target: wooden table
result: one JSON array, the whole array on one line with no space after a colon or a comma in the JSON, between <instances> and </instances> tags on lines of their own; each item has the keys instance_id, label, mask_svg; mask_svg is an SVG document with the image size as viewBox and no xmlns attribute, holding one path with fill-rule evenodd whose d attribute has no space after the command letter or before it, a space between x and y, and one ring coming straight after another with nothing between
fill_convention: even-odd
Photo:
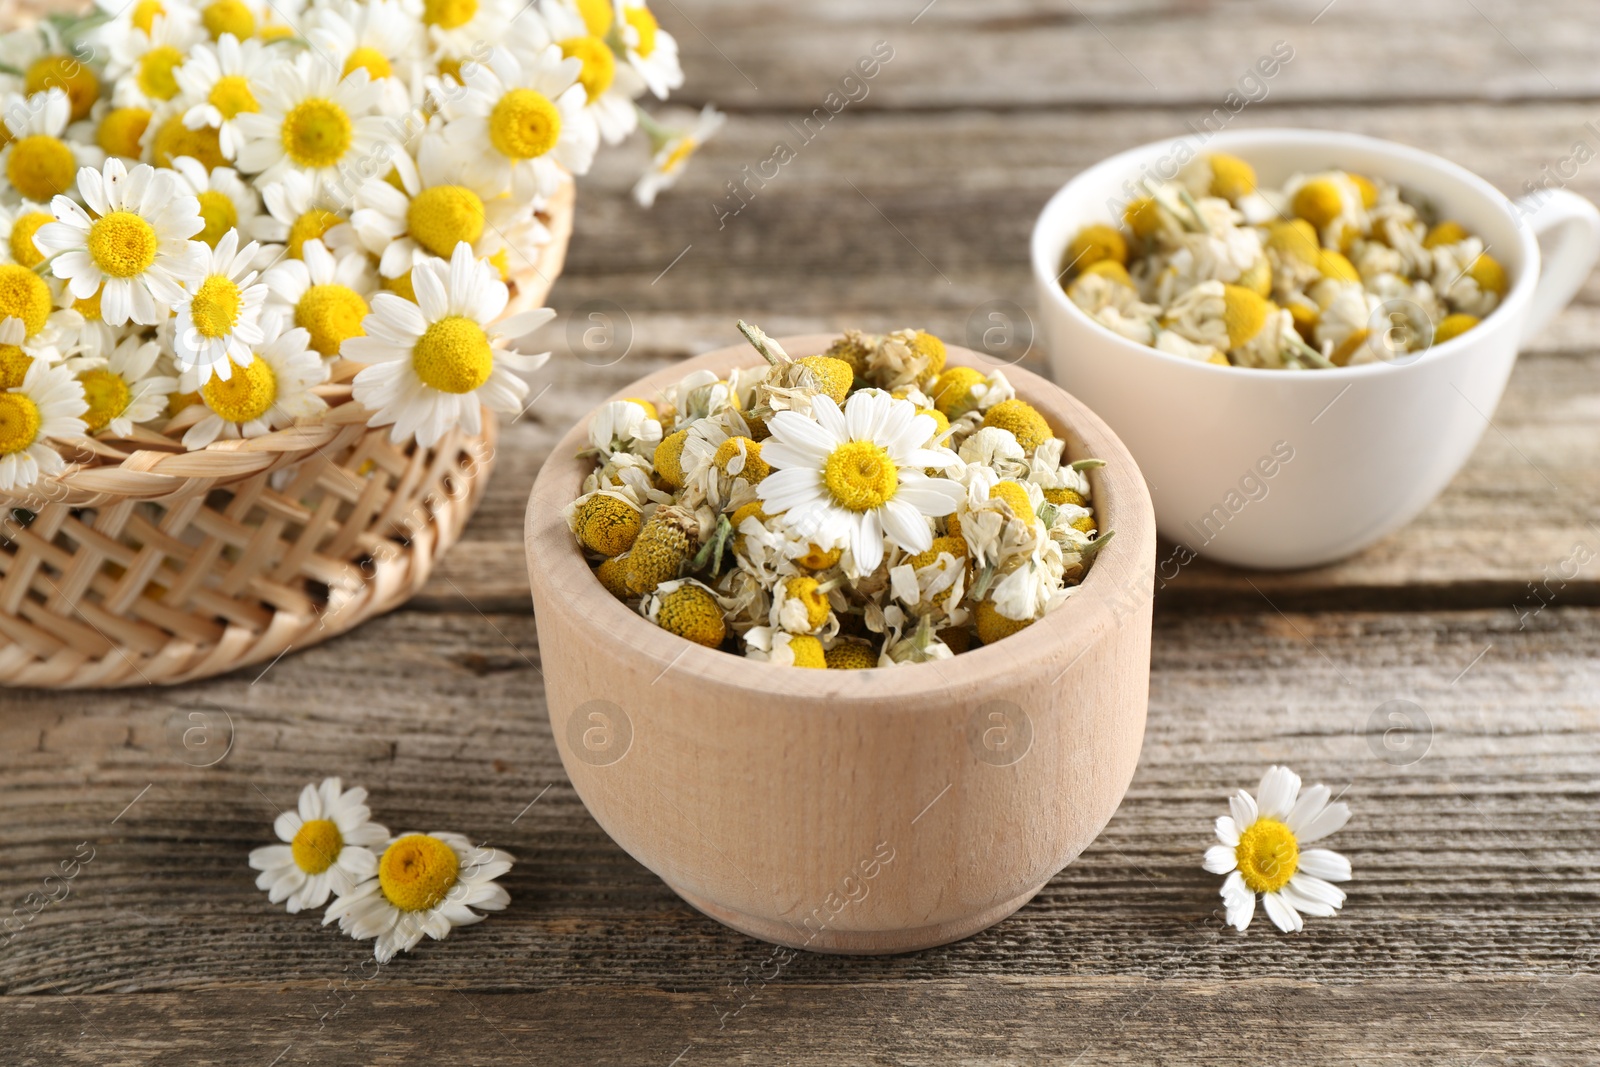
<instances>
[{"instance_id":1,"label":"wooden table","mask_svg":"<svg viewBox=\"0 0 1600 1067\"><path fill-rule=\"evenodd\" d=\"M1194 564L1158 600L1148 736L1133 787L1100 839L1015 917L968 941L915 955L865 960L804 955L774 975L764 946L700 917L607 838L568 787L549 732L520 545L520 517L535 471L574 413L660 364L731 341L741 315L776 333L921 325L959 341L974 309L996 299L1032 306L1025 243L1034 214L1060 182L1105 155L1201 122L1274 41L1290 42L1295 59L1231 124L1323 126L1376 134L1444 153L1515 194L1585 143L1600 150L1595 6L1578 0L1311 0L1287 3L1078 0L659 1L692 75L682 103L716 102L733 116L684 181L647 215L624 200L643 148L609 158L585 184L569 269L551 298L565 320L616 304L631 323L632 348L608 367L579 361L559 323L531 415L506 431L491 496L424 595L407 609L268 667L174 690L0 695L0 899L17 902L84 841L95 853L65 899L0 950L0 1059L17 1064L587 1064L1320 1063L1593 1064L1600 1055L1600 921L1600 342L1600 281L1525 352L1474 459L1422 518L1356 559L1308 573L1257 575ZM509 911L373 974L369 948L267 904L244 860L302 784L330 773L367 786L391 827L456 829L516 853ZM1243 937L1222 926L1216 880L1198 865L1224 797L1281 761L1343 793L1356 815L1335 841L1357 871L1343 915L1284 937L1262 919ZM844 109L719 229L728 183L761 163L878 40L895 50L863 100ZM1387 701L1413 701L1415 731L1385 740ZM1588 163L1569 187L1600 198L1600 164ZM1588 561L1565 585L1554 575L1575 555Z\"/></svg>"}]
</instances>

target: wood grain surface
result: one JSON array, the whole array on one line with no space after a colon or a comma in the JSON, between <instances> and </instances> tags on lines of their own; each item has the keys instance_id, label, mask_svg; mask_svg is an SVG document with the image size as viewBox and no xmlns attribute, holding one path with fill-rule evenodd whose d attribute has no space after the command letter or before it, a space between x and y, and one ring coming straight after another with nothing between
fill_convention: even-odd
<instances>
[{"instance_id":1,"label":"wood grain surface","mask_svg":"<svg viewBox=\"0 0 1600 1067\"><path fill-rule=\"evenodd\" d=\"M491 495L419 600L336 641L205 685L96 694L0 693L0 898L14 908L83 843L95 851L69 892L0 946L0 1061L21 1064L773 1064L1593 1064L1598 1053L1600 845L1600 279L1528 349L1472 461L1419 520L1351 561L1305 573L1253 574L1192 563L1158 590L1148 735L1129 795L1100 838L1014 917L973 939L914 955L849 960L802 954L780 967L770 948L703 919L602 833L566 782L549 730L521 547L522 508L538 468L577 413L634 378L733 340L741 316L776 334L921 325L966 344L970 322L999 307L1024 325L1033 305L1025 245L1034 214L1062 181L1109 153L1202 124L1274 41L1290 41L1296 56L1230 124L1323 126L1380 135L1445 154L1515 195L1556 173L1576 192L1600 198L1600 166L1564 164L1579 141L1600 153L1600 76L1592 59L1600 14L1577 0L1334 1L905 0L781 5L764 0L659 0L657 14L683 45L690 106L710 99L732 112L729 124L650 214L624 199L644 149L610 155L583 186L576 232L533 408L505 431ZM376 971L367 948L267 905L244 861L303 783L329 773L366 786L391 828L454 829L516 853L510 910ZM1345 912L1284 937L1259 919L1245 936L1222 927L1216 880L1198 866L1224 798L1278 761L1343 793L1356 815L1334 841L1356 868ZM878 40L896 49L865 95L803 144L794 129ZM765 184L745 178L782 139L796 156Z\"/></svg>"}]
</instances>

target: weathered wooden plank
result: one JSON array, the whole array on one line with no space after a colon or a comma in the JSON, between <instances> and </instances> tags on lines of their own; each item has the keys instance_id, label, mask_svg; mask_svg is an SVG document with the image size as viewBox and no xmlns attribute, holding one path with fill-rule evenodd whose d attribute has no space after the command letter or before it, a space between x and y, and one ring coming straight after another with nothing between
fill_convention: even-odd
<instances>
[{"instance_id":1,"label":"weathered wooden plank","mask_svg":"<svg viewBox=\"0 0 1600 1067\"><path fill-rule=\"evenodd\" d=\"M1145 1065L1175 1063L1226 1067L1263 1058L1307 1067L1431 1063L1536 1064L1551 1067L1590 1065L1600 1029L1580 1008L1600 991L1594 975L1500 983L1374 982L1351 986L1237 976L1231 980L1019 980L1000 977L844 986L812 983L802 962L766 980L715 993L644 989L574 989L559 996L523 992L486 996L446 985L419 991L386 974L341 988L342 975L317 976L280 989L135 996L13 998L0 1027L17 1067L82 1064L109 1067L160 1061L190 1064L372 1065L426 1062L625 1065L648 1064L832 1065L841 1062L902 1067L943 1067L951 1063Z\"/></svg>"},{"instance_id":2,"label":"weathered wooden plank","mask_svg":"<svg viewBox=\"0 0 1600 1067\"><path fill-rule=\"evenodd\" d=\"M1592 909L1600 886L1600 610L1552 608L1522 630L1509 613L1162 616L1156 628L1150 721L1140 767L1126 800L1099 840L1010 921L957 945L911 956L866 960L806 958L807 981L976 980L988 974L1353 982L1520 976L1555 982L1600 950ZM1 899L10 911L85 840L96 851L62 903L49 907L0 949L0 990L12 994L176 991L317 981L356 965L365 952L307 917L282 914L255 889L244 859L304 782L334 773L371 789L373 808L392 829L457 829L521 857L507 881L513 908L439 946L431 943L393 973L422 984L498 993L601 985L720 990L765 950L693 912L600 831L565 781L546 721L531 617L401 612L269 668L174 690L0 695ZM1334 841L1358 872L1344 915L1289 938L1259 928L1242 937L1219 929L1217 881L1198 866L1223 798L1281 760L1344 794L1356 816Z\"/></svg>"}]
</instances>

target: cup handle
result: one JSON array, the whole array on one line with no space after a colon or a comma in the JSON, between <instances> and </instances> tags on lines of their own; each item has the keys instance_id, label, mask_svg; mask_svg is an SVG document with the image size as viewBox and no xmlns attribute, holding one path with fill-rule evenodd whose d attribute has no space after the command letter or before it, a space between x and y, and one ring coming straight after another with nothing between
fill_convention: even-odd
<instances>
[{"instance_id":1,"label":"cup handle","mask_svg":"<svg viewBox=\"0 0 1600 1067\"><path fill-rule=\"evenodd\" d=\"M1569 303L1586 280L1600 256L1600 211L1588 200L1565 189L1545 189L1519 199L1512 205L1520 219L1529 225L1538 239L1553 234L1553 244L1543 256L1543 267L1531 300L1520 340L1525 343L1544 328L1555 315Z\"/></svg>"}]
</instances>

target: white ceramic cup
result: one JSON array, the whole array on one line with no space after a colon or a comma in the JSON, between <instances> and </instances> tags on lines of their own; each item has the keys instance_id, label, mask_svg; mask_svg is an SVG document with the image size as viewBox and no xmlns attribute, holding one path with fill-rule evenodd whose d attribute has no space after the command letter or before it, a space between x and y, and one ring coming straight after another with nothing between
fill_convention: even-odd
<instances>
[{"instance_id":1,"label":"white ceramic cup","mask_svg":"<svg viewBox=\"0 0 1600 1067\"><path fill-rule=\"evenodd\" d=\"M1440 157L1399 144L1346 133L1293 129L1237 130L1154 143L1117 155L1081 173L1054 195L1038 218L1030 246L1052 371L1060 384L1102 417L1129 447L1149 483L1160 533L1199 554L1247 568L1296 568L1327 563L1355 553L1407 523L1432 501L1461 467L1488 426L1521 345L1571 300L1600 255L1600 214L1590 202L1565 190L1543 190L1513 203L1483 179ZM1081 226L1116 221L1141 178L1171 179L1183 160L1215 152L1234 154L1253 165L1263 186L1279 185L1293 173L1338 168L1384 179L1431 202L1440 217L1459 220L1509 272L1513 284L1500 306L1468 333L1394 362L1310 371L1248 369L1199 363L1134 343L1099 325L1068 299L1058 280L1064 248ZM1549 255L1541 265L1540 238L1549 238Z\"/></svg>"}]
</instances>

